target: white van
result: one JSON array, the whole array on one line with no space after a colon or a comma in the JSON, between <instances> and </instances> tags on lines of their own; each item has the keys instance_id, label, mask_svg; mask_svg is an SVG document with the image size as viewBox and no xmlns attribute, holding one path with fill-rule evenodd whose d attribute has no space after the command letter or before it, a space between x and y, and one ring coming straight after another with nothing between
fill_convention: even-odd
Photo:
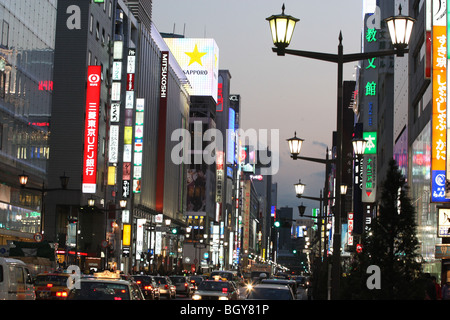
<instances>
[{"instance_id":1,"label":"white van","mask_svg":"<svg viewBox=\"0 0 450 320\"><path fill-rule=\"evenodd\" d=\"M16 259L0 257L0 300L35 300L35 289L30 272L27 266L23 261Z\"/></svg>"}]
</instances>

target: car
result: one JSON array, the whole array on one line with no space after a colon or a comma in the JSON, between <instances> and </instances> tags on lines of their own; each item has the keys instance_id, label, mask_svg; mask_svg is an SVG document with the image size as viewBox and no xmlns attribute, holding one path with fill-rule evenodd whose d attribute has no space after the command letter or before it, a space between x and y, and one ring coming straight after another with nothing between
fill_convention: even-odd
<instances>
[{"instance_id":1,"label":"car","mask_svg":"<svg viewBox=\"0 0 450 320\"><path fill-rule=\"evenodd\" d=\"M203 280L199 285L197 291L193 294L192 299L195 300L239 300L240 298L239 290L238 289L233 281L221 280Z\"/></svg>"},{"instance_id":2,"label":"car","mask_svg":"<svg viewBox=\"0 0 450 320\"><path fill-rule=\"evenodd\" d=\"M169 277L176 288L176 293L178 294L182 294L186 296L191 296L194 290L194 286L190 281L189 277L183 276L171 276Z\"/></svg>"},{"instance_id":3,"label":"car","mask_svg":"<svg viewBox=\"0 0 450 320\"><path fill-rule=\"evenodd\" d=\"M209 279L213 280L218 279L225 279L229 281L233 281L237 283L239 280L238 276L236 271L218 270L214 270L216 271L212 271L209 277Z\"/></svg>"},{"instance_id":4,"label":"car","mask_svg":"<svg viewBox=\"0 0 450 320\"><path fill-rule=\"evenodd\" d=\"M36 299L34 283L28 266L22 261L18 259L0 257L0 300L34 300Z\"/></svg>"},{"instance_id":5,"label":"car","mask_svg":"<svg viewBox=\"0 0 450 320\"><path fill-rule=\"evenodd\" d=\"M207 279L207 277L200 275L193 275L195 276L190 276L190 281L193 285L193 291L196 291L198 287L199 284L203 281Z\"/></svg>"},{"instance_id":6,"label":"car","mask_svg":"<svg viewBox=\"0 0 450 320\"><path fill-rule=\"evenodd\" d=\"M301 287L306 288L307 286L307 278L304 276L296 276L294 280L296 281L298 287Z\"/></svg>"},{"instance_id":7,"label":"car","mask_svg":"<svg viewBox=\"0 0 450 320\"><path fill-rule=\"evenodd\" d=\"M281 285L285 285L289 286L294 294L298 293L297 292L297 284L295 280L291 280L276 278L272 279L267 279L261 280L261 284L270 284Z\"/></svg>"},{"instance_id":8,"label":"car","mask_svg":"<svg viewBox=\"0 0 450 320\"><path fill-rule=\"evenodd\" d=\"M167 276L155 276L155 280L158 285L160 290L160 294L166 296L167 300L168 299L176 298L176 289L175 285L173 285L169 277Z\"/></svg>"},{"instance_id":9,"label":"car","mask_svg":"<svg viewBox=\"0 0 450 320\"><path fill-rule=\"evenodd\" d=\"M154 277L149 275L133 275L132 277L131 275L131 280L138 284L146 299L151 300L159 300L160 298L160 289L158 284Z\"/></svg>"},{"instance_id":10,"label":"car","mask_svg":"<svg viewBox=\"0 0 450 320\"><path fill-rule=\"evenodd\" d=\"M37 275L35 279L35 288L36 300L65 300L68 296L70 290L68 281L74 281L69 277L72 276L68 273L57 272L53 273L42 273Z\"/></svg>"},{"instance_id":11,"label":"car","mask_svg":"<svg viewBox=\"0 0 450 320\"><path fill-rule=\"evenodd\" d=\"M112 276L105 277L95 274L95 277L81 278L74 284L74 288L69 293L67 300L146 300L138 285L135 282L121 279L120 276L116 277Z\"/></svg>"},{"instance_id":12,"label":"car","mask_svg":"<svg viewBox=\"0 0 450 320\"><path fill-rule=\"evenodd\" d=\"M296 300L295 296L290 287L285 285L267 284L256 284L253 288L249 290L245 300Z\"/></svg>"}]
</instances>

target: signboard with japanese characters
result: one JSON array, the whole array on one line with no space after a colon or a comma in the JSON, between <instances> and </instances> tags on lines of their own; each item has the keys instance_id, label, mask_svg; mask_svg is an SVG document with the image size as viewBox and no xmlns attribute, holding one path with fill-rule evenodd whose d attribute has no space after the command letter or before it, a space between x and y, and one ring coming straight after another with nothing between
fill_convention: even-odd
<instances>
[{"instance_id":1,"label":"signboard with japanese characters","mask_svg":"<svg viewBox=\"0 0 450 320\"><path fill-rule=\"evenodd\" d=\"M433 17L432 38L432 108L431 169L431 202L444 202L450 200L445 198L446 166L446 146L447 134L446 111L447 107L446 98L446 87L447 73L446 69L447 59L446 18L446 12L447 10L445 1L439 1L439 5L436 1L433 1L432 13Z\"/></svg>"},{"instance_id":2,"label":"signboard with japanese characters","mask_svg":"<svg viewBox=\"0 0 450 320\"><path fill-rule=\"evenodd\" d=\"M438 237L450 237L450 208L438 208Z\"/></svg>"}]
</instances>

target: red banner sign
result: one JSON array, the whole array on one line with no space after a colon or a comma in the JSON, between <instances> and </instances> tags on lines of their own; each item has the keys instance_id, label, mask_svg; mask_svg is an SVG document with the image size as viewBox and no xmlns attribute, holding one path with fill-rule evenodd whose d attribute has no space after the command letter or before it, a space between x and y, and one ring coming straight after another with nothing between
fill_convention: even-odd
<instances>
[{"instance_id":1,"label":"red banner sign","mask_svg":"<svg viewBox=\"0 0 450 320\"><path fill-rule=\"evenodd\" d=\"M98 139L98 124L99 106L101 86L101 66L88 66L88 73L87 81L86 102L85 129L85 136L83 164L83 187L82 189L83 193L96 193L96 187L97 163Z\"/></svg>"}]
</instances>

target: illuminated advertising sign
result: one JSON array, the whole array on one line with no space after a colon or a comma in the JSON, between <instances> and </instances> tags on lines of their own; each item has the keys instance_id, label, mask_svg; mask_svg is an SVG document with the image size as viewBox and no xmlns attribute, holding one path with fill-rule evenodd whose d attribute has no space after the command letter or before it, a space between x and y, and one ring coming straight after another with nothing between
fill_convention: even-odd
<instances>
[{"instance_id":1,"label":"illuminated advertising sign","mask_svg":"<svg viewBox=\"0 0 450 320\"><path fill-rule=\"evenodd\" d=\"M110 121L113 122L119 122L120 118L120 103L112 103L111 106L111 110Z\"/></svg>"},{"instance_id":2,"label":"illuminated advertising sign","mask_svg":"<svg viewBox=\"0 0 450 320\"><path fill-rule=\"evenodd\" d=\"M118 162L119 148L119 126L117 125L112 125L110 126L109 147L109 162L112 163L116 163Z\"/></svg>"},{"instance_id":3,"label":"illuminated advertising sign","mask_svg":"<svg viewBox=\"0 0 450 320\"><path fill-rule=\"evenodd\" d=\"M170 50L187 77L192 87L191 95L208 96L213 97L217 104L218 101L218 92L219 50L214 39L190 38L166 38L164 39Z\"/></svg>"},{"instance_id":4,"label":"illuminated advertising sign","mask_svg":"<svg viewBox=\"0 0 450 320\"><path fill-rule=\"evenodd\" d=\"M218 92L217 99L216 112L223 112L223 83L218 82Z\"/></svg>"},{"instance_id":5,"label":"illuminated advertising sign","mask_svg":"<svg viewBox=\"0 0 450 320\"><path fill-rule=\"evenodd\" d=\"M123 226L123 230L122 245L125 246L130 246L131 244L131 225L129 224L124 224Z\"/></svg>"},{"instance_id":6,"label":"illuminated advertising sign","mask_svg":"<svg viewBox=\"0 0 450 320\"><path fill-rule=\"evenodd\" d=\"M433 0L432 53L432 113L432 148L431 152L432 156L431 167L432 172L431 193L431 202L442 202L449 201L445 196L446 152L447 154L446 146L447 134L446 130L447 126L446 119L446 90L447 70L446 72L447 56L446 25L446 2L439 1L439 5Z\"/></svg>"},{"instance_id":7,"label":"illuminated advertising sign","mask_svg":"<svg viewBox=\"0 0 450 320\"><path fill-rule=\"evenodd\" d=\"M88 69L87 79L86 102L85 130L84 143L83 172L83 176L82 193L95 193L96 191L97 162L98 142L99 105L101 86L101 66L89 66Z\"/></svg>"},{"instance_id":8,"label":"illuminated advertising sign","mask_svg":"<svg viewBox=\"0 0 450 320\"><path fill-rule=\"evenodd\" d=\"M450 237L450 209L448 208L438 208L438 237Z\"/></svg>"},{"instance_id":9,"label":"illuminated advertising sign","mask_svg":"<svg viewBox=\"0 0 450 320\"><path fill-rule=\"evenodd\" d=\"M142 176L142 167L143 135L144 127L143 125L144 121L144 117L145 99L140 98L136 100L136 112L135 129L134 152L134 163L133 186L133 193L140 193L141 189L140 190L141 184L140 180ZM136 125L139 123L141 125Z\"/></svg>"},{"instance_id":10,"label":"illuminated advertising sign","mask_svg":"<svg viewBox=\"0 0 450 320\"><path fill-rule=\"evenodd\" d=\"M227 135L227 147L226 160L227 164L234 164L235 154L235 134L236 136L235 129L235 113L234 109L230 108L229 109L229 117Z\"/></svg>"},{"instance_id":11,"label":"illuminated advertising sign","mask_svg":"<svg viewBox=\"0 0 450 320\"><path fill-rule=\"evenodd\" d=\"M216 202L218 203L222 203L223 199L222 200L223 195L222 190L223 192L224 174L224 155L223 151L217 151L216 156L217 160L216 165Z\"/></svg>"},{"instance_id":12,"label":"illuminated advertising sign","mask_svg":"<svg viewBox=\"0 0 450 320\"><path fill-rule=\"evenodd\" d=\"M166 137L167 109L167 100L168 88L167 84L169 65L169 51L161 51L160 69L161 73L160 79L159 102L160 110L159 108L158 123L159 123L158 130L157 151L158 149L157 157L156 184L158 187L156 190L156 203L155 207L156 211L163 211L164 203L164 189L165 177L164 173L165 169L165 159Z\"/></svg>"},{"instance_id":13,"label":"illuminated advertising sign","mask_svg":"<svg viewBox=\"0 0 450 320\"><path fill-rule=\"evenodd\" d=\"M353 234L354 220L354 216L352 212L349 212L348 215L348 238L347 243L350 247L351 246L354 244L353 239Z\"/></svg>"}]
</instances>

